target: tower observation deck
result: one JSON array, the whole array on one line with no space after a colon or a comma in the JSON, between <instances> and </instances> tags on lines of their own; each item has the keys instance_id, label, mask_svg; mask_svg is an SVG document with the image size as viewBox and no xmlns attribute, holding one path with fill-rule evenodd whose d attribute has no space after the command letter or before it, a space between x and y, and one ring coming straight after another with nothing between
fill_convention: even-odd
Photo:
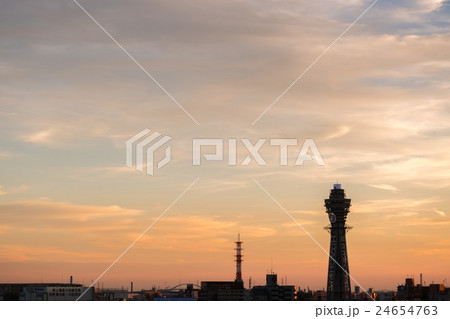
<instances>
[{"instance_id":1,"label":"tower observation deck","mask_svg":"<svg viewBox=\"0 0 450 319\"><path fill-rule=\"evenodd\" d=\"M351 205L351 199L347 198L340 184L334 184L328 199L325 199L326 214L328 214L330 225L325 228L331 233L330 244L327 286L327 300L332 301L351 300L351 290L346 240L346 233L351 227L346 225L347 214Z\"/></svg>"}]
</instances>

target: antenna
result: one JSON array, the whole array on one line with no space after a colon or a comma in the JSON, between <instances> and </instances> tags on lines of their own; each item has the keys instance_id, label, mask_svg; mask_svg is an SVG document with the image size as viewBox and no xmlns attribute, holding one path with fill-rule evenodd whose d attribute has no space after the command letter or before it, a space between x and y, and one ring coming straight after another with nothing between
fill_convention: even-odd
<instances>
[{"instance_id":1,"label":"antenna","mask_svg":"<svg viewBox=\"0 0 450 319\"><path fill-rule=\"evenodd\" d=\"M240 239L240 233L238 233L238 240L234 243L236 244L235 251L236 251L236 255L234 255L236 264L236 277L235 281L242 282L242 260L243 262L242 256L243 258L242 252L243 248L242 247L242 243L243 243Z\"/></svg>"},{"instance_id":2,"label":"antenna","mask_svg":"<svg viewBox=\"0 0 450 319\"><path fill-rule=\"evenodd\" d=\"M271 258L271 263L270 274L273 274L273 258Z\"/></svg>"}]
</instances>

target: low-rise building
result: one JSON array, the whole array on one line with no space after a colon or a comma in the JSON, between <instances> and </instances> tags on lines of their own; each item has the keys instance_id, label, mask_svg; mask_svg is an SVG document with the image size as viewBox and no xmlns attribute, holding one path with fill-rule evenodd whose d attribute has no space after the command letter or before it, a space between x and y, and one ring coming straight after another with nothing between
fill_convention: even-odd
<instances>
[{"instance_id":1,"label":"low-rise building","mask_svg":"<svg viewBox=\"0 0 450 319\"><path fill-rule=\"evenodd\" d=\"M205 281L201 283L201 288L198 293L198 301L243 301L245 298L245 290L242 281Z\"/></svg>"},{"instance_id":2,"label":"low-rise building","mask_svg":"<svg viewBox=\"0 0 450 319\"><path fill-rule=\"evenodd\" d=\"M277 278L277 274L266 274L266 286L254 286L251 291L251 300L258 301L291 301L296 300L296 287L292 285L278 285Z\"/></svg>"},{"instance_id":3,"label":"low-rise building","mask_svg":"<svg viewBox=\"0 0 450 319\"><path fill-rule=\"evenodd\" d=\"M94 287L85 287L80 284L48 283L17 283L15 284L0 284L0 288L1 300L10 301L74 301L80 298L80 301L94 300Z\"/></svg>"},{"instance_id":4,"label":"low-rise building","mask_svg":"<svg viewBox=\"0 0 450 319\"><path fill-rule=\"evenodd\" d=\"M414 286L414 278L406 278L404 285L399 285L397 288L397 300L412 300L435 301L450 301L450 288L444 286L444 284L431 284L428 286L424 286L421 284Z\"/></svg>"}]
</instances>

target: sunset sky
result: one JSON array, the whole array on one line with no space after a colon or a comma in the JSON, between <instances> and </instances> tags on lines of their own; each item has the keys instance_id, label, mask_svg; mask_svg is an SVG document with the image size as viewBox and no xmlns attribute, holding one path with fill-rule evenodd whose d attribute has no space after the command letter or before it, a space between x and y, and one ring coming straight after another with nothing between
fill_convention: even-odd
<instances>
[{"instance_id":1,"label":"sunset sky","mask_svg":"<svg viewBox=\"0 0 450 319\"><path fill-rule=\"evenodd\" d=\"M273 270L293 284L314 289L326 287L328 256L251 180L255 179L328 251L330 237L323 227L329 223L322 202L335 182L339 181L353 202L347 223L354 227L347 235L350 273L364 288L393 289L409 274L418 277L422 271L425 282L442 283L450 274L450 0L379 0L256 124L251 124L374 1L363 0L259 0L174 1L170 0L79 0L80 4L199 122L198 126L71 0L5 0L0 5L0 282L66 282L71 274L76 282L89 285L197 178L201 178L99 282L106 287L126 287L134 280L136 289L207 280L234 280L233 244L240 232L244 250L243 276L246 286L251 275L253 284L262 284L273 259ZM260 138L298 138L299 146L289 147L289 166L279 166L279 149L266 142L261 152L269 165L227 166L227 160L192 166L192 138L248 138L254 143ZM172 161L151 177L125 166L125 141L145 127L171 136ZM313 138L327 165L319 166L314 162L293 166L304 139ZM248 155L242 144L238 142L238 164Z\"/></svg>"}]
</instances>

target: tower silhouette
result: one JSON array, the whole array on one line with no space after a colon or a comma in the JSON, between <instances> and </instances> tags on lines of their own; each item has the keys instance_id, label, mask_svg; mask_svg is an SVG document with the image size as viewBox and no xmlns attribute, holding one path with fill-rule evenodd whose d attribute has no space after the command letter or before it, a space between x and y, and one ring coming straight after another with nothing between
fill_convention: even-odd
<instances>
[{"instance_id":1,"label":"tower silhouette","mask_svg":"<svg viewBox=\"0 0 450 319\"><path fill-rule=\"evenodd\" d=\"M327 300L332 301L348 300L351 299L351 290L346 240L346 233L351 227L346 225L347 214L351 205L351 199L347 198L344 191L341 187L341 184L334 184L328 199L325 199L326 212L328 215L330 223L326 228L331 235L330 244L327 287Z\"/></svg>"},{"instance_id":2,"label":"tower silhouette","mask_svg":"<svg viewBox=\"0 0 450 319\"><path fill-rule=\"evenodd\" d=\"M242 247L242 243L243 243L240 239L240 234L238 234L238 240L235 242L236 246L235 250L236 250L235 260L236 264L236 277L235 281L238 282L243 282L242 277L242 267L241 269L243 259L241 258L243 257L242 252L243 248Z\"/></svg>"}]
</instances>

